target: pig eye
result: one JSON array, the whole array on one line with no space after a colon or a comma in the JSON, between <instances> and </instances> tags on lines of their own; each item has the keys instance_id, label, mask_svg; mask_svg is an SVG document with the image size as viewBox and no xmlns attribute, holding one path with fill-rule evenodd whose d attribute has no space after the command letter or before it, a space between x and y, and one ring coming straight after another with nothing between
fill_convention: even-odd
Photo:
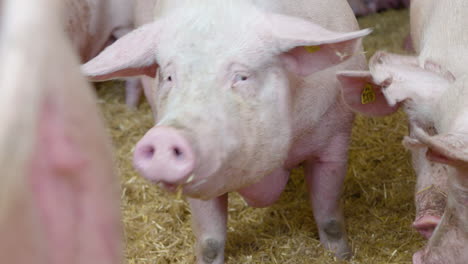
<instances>
[{"instance_id":1,"label":"pig eye","mask_svg":"<svg viewBox=\"0 0 468 264\"><path fill-rule=\"evenodd\" d=\"M236 74L234 78L234 83L242 82L245 81L246 81L250 78L247 75L243 74Z\"/></svg>"},{"instance_id":2,"label":"pig eye","mask_svg":"<svg viewBox=\"0 0 468 264\"><path fill-rule=\"evenodd\" d=\"M165 80L169 82L172 82L172 76L168 76L168 78L167 76Z\"/></svg>"}]
</instances>

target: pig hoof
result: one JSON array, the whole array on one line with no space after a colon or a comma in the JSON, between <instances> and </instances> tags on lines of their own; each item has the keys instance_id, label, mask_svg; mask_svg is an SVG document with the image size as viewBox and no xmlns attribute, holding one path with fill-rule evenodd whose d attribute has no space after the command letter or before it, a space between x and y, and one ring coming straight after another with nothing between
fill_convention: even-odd
<instances>
[{"instance_id":1,"label":"pig hoof","mask_svg":"<svg viewBox=\"0 0 468 264\"><path fill-rule=\"evenodd\" d=\"M329 240L338 240L342 238L343 236L343 231L338 221L336 220L330 220L330 221L326 223L324 227L324 231L326 234Z\"/></svg>"},{"instance_id":2,"label":"pig hoof","mask_svg":"<svg viewBox=\"0 0 468 264\"><path fill-rule=\"evenodd\" d=\"M223 248L222 243L214 239L206 239L202 244L202 253L203 263L210 264L214 262L214 261L218 256L220 252Z\"/></svg>"},{"instance_id":3,"label":"pig hoof","mask_svg":"<svg viewBox=\"0 0 468 264\"><path fill-rule=\"evenodd\" d=\"M323 233L321 233L321 241L322 245L329 250L334 252L337 258L342 259L347 259L351 258L352 254L351 250L348 245L346 241L346 235L344 230L342 226L338 220L332 219L324 224L322 229Z\"/></svg>"}]
</instances>

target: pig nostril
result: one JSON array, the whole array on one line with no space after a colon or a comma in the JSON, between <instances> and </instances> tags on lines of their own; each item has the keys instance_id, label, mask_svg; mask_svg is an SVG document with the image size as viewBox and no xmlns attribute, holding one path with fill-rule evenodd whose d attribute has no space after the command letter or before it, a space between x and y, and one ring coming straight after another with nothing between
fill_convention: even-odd
<instances>
[{"instance_id":1,"label":"pig nostril","mask_svg":"<svg viewBox=\"0 0 468 264\"><path fill-rule=\"evenodd\" d=\"M154 156L155 150L156 149L152 146L147 146L149 147L145 147L142 151L144 158L149 159L150 159Z\"/></svg>"},{"instance_id":2,"label":"pig nostril","mask_svg":"<svg viewBox=\"0 0 468 264\"><path fill-rule=\"evenodd\" d=\"M179 159L183 158L183 153L180 148L177 147L173 147L172 150L175 157Z\"/></svg>"}]
</instances>

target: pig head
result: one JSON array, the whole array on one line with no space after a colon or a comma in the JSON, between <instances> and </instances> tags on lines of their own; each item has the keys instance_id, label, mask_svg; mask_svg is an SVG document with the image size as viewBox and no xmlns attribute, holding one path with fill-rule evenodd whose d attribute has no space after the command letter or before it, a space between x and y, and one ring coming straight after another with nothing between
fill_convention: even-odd
<instances>
[{"instance_id":1,"label":"pig head","mask_svg":"<svg viewBox=\"0 0 468 264\"><path fill-rule=\"evenodd\" d=\"M121 261L122 240L118 199L118 189L114 172L110 145L89 86L79 71L79 63L65 35L61 19L62 0L7 0L2 8L2 33L0 41L0 53L2 58L0 66L1 102L0 121L2 125L0 132L0 163L2 183L0 189L0 256L2 263L23 264L31 263L44 264L75 263L117 263Z\"/></svg>"},{"instance_id":2,"label":"pig head","mask_svg":"<svg viewBox=\"0 0 468 264\"><path fill-rule=\"evenodd\" d=\"M161 183L170 190L182 185L185 195L197 198L209 199L230 191L234 191L258 181L284 163L291 144L291 115L289 81L286 69L301 75L307 75L343 61L336 54L344 54L345 58L352 54L358 43L358 38L368 34L367 30L348 33L332 32L301 19L260 11L247 5L233 5L240 10L221 11L207 7L205 16L219 22L214 24L199 18L189 10L179 10L164 18L140 28L119 40L93 60L83 66L84 73L94 80L104 80L118 77L145 74L152 77L157 75L156 104L157 125L145 135L136 147L134 159L135 166L148 180ZM315 46L315 52L307 52L306 46ZM243 18L235 17L241 13Z\"/></svg>"}]
</instances>

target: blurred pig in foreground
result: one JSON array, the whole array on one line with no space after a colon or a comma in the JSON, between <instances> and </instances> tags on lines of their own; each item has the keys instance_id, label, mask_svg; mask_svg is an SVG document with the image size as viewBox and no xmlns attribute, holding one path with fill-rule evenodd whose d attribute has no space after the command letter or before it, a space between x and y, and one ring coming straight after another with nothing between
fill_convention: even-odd
<instances>
[{"instance_id":1,"label":"blurred pig in foreground","mask_svg":"<svg viewBox=\"0 0 468 264\"><path fill-rule=\"evenodd\" d=\"M84 264L115 264L121 261L121 231L118 188L114 171L110 145L91 89L79 71L79 62L64 32L61 16L63 0L8 0L2 7L0 54L2 59L0 66L0 121L2 125L0 132L0 178L0 258L2 263L19 264L61 264L65 263Z\"/></svg>"}]
</instances>

